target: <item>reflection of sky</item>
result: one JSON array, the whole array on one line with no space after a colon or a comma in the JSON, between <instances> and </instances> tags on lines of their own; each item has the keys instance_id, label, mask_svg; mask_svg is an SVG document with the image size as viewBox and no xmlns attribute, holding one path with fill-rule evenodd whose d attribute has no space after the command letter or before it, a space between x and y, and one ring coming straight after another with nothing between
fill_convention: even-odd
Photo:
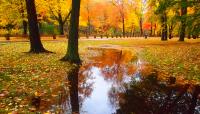
<instances>
[{"instance_id":1,"label":"reflection of sky","mask_svg":"<svg viewBox=\"0 0 200 114\"><path fill-rule=\"evenodd\" d=\"M81 110L86 111L86 114L111 114L116 110L112 109L112 107L113 106L109 105L109 102L108 93L112 85L112 83L104 80L105 79L101 76L103 75L100 68L94 67L91 68L92 75L91 73L92 77L94 77L93 81L95 82L93 86L94 88L94 89L90 97L86 99L83 103L83 107L82 107L83 109Z\"/></svg>"}]
</instances>

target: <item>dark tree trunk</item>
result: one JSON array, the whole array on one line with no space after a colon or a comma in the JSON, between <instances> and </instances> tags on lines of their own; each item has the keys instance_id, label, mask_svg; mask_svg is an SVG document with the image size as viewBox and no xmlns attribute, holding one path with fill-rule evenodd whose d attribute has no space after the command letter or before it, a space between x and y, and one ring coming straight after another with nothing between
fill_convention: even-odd
<instances>
[{"instance_id":1,"label":"dark tree trunk","mask_svg":"<svg viewBox=\"0 0 200 114\"><path fill-rule=\"evenodd\" d=\"M60 35L64 35L64 23L61 21L59 21L59 33Z\"/></svg>"},{"instance_id":2,"label":"dark tree trunk","mask_svg":"<svg viewBox=\"0 0 200 114\"><path fill-rule=\"evenodd\" d=\"M191 39L191 35L192 34L188 33L188 39Z\"/></svg>"},{"instance_id":3,"label":"dark tree trunk","mask_svg":"<svg viewBox=\"0 0 200 114\"><path fill-rule=\"evenodd\" d=\"M123 37L125 37L125 23L124 14L122 17L123 30Z\"/></svg>"},{"instance_id":4,"label":"dark tree trunk","mask_svg":"<svg viewBox=\"0 0 200 114\"><path fill-rule=\"evenodd\" d=\"M141 17L139 21L140 21L140 35L143 36L143 21Z\"/></svg>"},{"instance_id":5,"label":"dark tree trunk","mask_svg":"<svg viewBox=\"0 0 200 114\"><path fill-rule=\"evenodd\" d=\"M60 35L64 35L64 24L61 13L61 10L57 11L59 12L58 15L59 29L59 31Z\"/></svg>"},{"instance_id":6,"label":"dark tree trunk","mask_svg":"<svg viewBox=\"0 0 200 114\"><path fill-rule=\"evenodd\" d=\"M156 31L157 25L155 23L154 28L154 36L156 36Z\"/></svg>"},{"instance_id":7,"label":"dark tree trunk","mask_svg":"<svg viewBox=\"0 0 200 114\"><path fill-rule=\"evenodd\" d=\"M27 21L23 20L23 35L27 35L28 24Z\"/></svg>"},{"instance_id":8,"label":"dark tree trunk","mask_svg":"<svg viewBox=\"0 0 200 114\"><path fill-rule=\"evenodd\" d=\"M88 38L91 34L91 28L90 17L88 15L88 26L87 30L88 28L87 34ZM88 12L89 12L89 11L88 10Z\"/></svg>"},{"instance_id":9,"label":"dark tree trunk","mask_svg":"<svg viewBox=\"0 0 200 114\"><path fill-rule=\"evenodd\" d=\"M187 16L186 18L187 14L187 0L181 0L181 23L180 32L180 36L179 41L184 41L185 35L186 24L186 20Z\"/></svg>"},{"instance_id":10,"label":"dark tree trunk","mask_svg":"<svg viewBox=\"0 0 200 114\"><path fill-rule=\"evenodd\" d=\"M172 39L173 37L172 33L173 31L173 25L170 25L169 28L169 39Z\"/></svg>"},{"instance_id":11,"label":"dark tree trunk","mask_svg":"<svg viewBox=\"0 0 200 114\"><path fill-rule=\"evenodd\" d=\"M78 91L78 79L79 67L76 67L72 69L68 74L68 80L70 85L69 90L70 88L70 101L72 109L72 114L79 114L79 106Z\"/></svg>"},{"instance_id":12,"label":"dark tree trunk","mask_svg":"<svg viewBox=\"0 0 200 114\"><path fill-rule=\"evenodd\" d=\"M153 34L153 22L151 22L151 25L150 36L154 35Z\"/></svg>"},{"instance_id":13,"label":"dark tree trunk","mask_svg":"<svg viewBox=\"0 0 200 114\"><path fill-rule=\"evenodd\" d=\"M29 34L31 47L30 52L36 53L45 52L46 52L46 51L43 46L40 39L39 29L38 26L37 17L35 5L35 0L26 0L26 5L28 17L28 21L30 36Z\"/></svg>"},{"instance_id":14,"label":"dark tree trunk","mask_svg":"<svg viewBox=\"0 0 200 114\"><path fill-rule=\"evenodd\" d=\"M24 4L23 6L23 1L20 1L20 8L19 12L21 13L21 17L24 19L22 23L23 25L23 35L27 35L28 25L27 21L23 18L26 18L25 13Z\"/></svg>"},{"instance_id":15,"label":"dark tree trunk","mask_svg":"<svg viewBox=\"0 0 200 114\"><path fill-rule=\"evenodd\" d=\"M72 7L70 21L69 34L68 47L66 55L60 60L66 61L70 61L68 62L80 64L81 63L78 50L78 43L79 33L78 35L79 27L79 23L80 7L80 0L73 0L72 3Z\"/></svg>"},{"instance_id":16,"label":"dark tree trunk","mask_svg":"<svg viewBox=\"0 0 200 114\"><path fill-rule=\"evenodd\" d=\"M162 26L161 30L162 29L161 39L162 41L166 41L167 39L167 35L168 31L167 26L167 18L166 13L164 13L161 18Z\"/></svg>"}]
</instances>

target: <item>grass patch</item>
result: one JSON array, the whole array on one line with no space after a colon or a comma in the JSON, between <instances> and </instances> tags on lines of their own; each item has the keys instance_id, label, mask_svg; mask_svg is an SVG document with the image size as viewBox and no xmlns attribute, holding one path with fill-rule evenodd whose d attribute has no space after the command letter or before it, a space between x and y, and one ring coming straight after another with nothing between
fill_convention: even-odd
<instances>
[{"instance_id":1,"label":"grass patch","mask_svg":"<svg viewBox=\"0 0 200 114\"><path fill-rule=\"evenodd\" d=\"M162 76L169 76L169 75L177 77L182 77L188 80L195 80L199 81L200 77L200 49L199 51L200 45L198 44L189 44L191 45L186 44L183 44L179 45L165 45L146 47L143 51L141 55L145 60L146 61L151 62L149 63L153 65L160 71L162 71Z\"/></svg>"}]
</instances>

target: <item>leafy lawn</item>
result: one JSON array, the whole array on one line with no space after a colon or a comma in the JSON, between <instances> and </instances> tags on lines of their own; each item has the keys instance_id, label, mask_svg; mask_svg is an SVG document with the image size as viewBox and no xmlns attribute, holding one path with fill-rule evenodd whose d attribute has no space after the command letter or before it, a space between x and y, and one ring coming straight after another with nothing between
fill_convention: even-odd
<instances>
[{"instance_id":1,"label":"leafy lawn","mask_svg":"<svg viewBox=\"0 0 200 114\"><path fill-rule=\"evenodd\" d=\"M68 63L59 61L59 59L65 55L67 46L65 41L44 41L43 43L46 49L55 52L52 54L36 54L24 53L29 51L29 42L7 43L0 43L0 113L11 112L15 110L25 113L35 109L32 107L30 102L32 97L39 94L41 96L43 103L43 107L40 109L45 109L45 106L54 102L58 99L59 94L64 90L68 86L66 80L67 73L72 66ZM179 76L189 80L193 79L198 81L200 78L200 40L188 40L183 43L177 42L177 39L171 40L166 42L162 42L158 39L153 38L151 39L135 39L127 40L129 39L106 40L81 40L79 44L80 52L82 60L84 61L87 54L86 51L87 47L91 46L112 45L117 45L122 47L131 49L135 50L138 54L138 56L153 65L157 69L162 72L163 77L166 75Z\"/></svg>"},{"instance_id":2,"label":"leafy lawn","mask_svg":"<svg viewBox=\"0 0 200 114\"><path fill-rule=\"evenodd\" d=\"M200 44L178 44L176 45L161 45L151 46L144 48L143 52L141 55L145 60L146 61L150 62L149 63L157 68L157 70L162 72L161 76L172 76L182 78L189 80L195 80L199 81L200 79Z\"/></svg>"}]
</instances>

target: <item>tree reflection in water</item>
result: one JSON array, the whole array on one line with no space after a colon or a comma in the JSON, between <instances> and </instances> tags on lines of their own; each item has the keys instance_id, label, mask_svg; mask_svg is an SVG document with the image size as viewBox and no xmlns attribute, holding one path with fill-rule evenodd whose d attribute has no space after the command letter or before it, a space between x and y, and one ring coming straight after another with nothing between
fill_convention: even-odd
<instances>
[{"instance_id":1,"label":"tree reflection in water","mask_svg":"<svg viewBox=\"0 0 200 114\"><path fill-rule=\"evenodd\" d=\"M198 85L186 84L176 84L176 78L171 77L169 80L163 80L161 81L158 77L156 72L149 70L150 69L140 70L144 68L143 64L139 59L137 62L133 62L133 57L132 53L128 51L124 51L113 49L100 49L97 56L90 57L90 62L78 68L73 69L73 71L69 73L69 80L71 85L75 85L73 87L71 86L70 96L72 109L75 113L79 111L79 103L80 105L80 113L83 114L195 114L200 114L198 110L200 109L200 102L198 98L200 90L200 88ZM98 50L90 50L90 52L94 51L96 52ZM150 73L145 73L147 71Z\"/></svg>"},{"instance_id":2,"label":"tree reflection in water","mask_svg":"<svg viewBox=\"0 0 200 114\"><path fill-rule=\"evenodd\" d=\"M78 82L79 84L78 80L78 76L79 68L80 67L76 66L72 68L68 74L68 79L69 83L70 87L69 85L70 97L70 102L71 106L72 114L79 114L79 105L78 90Z\"/></svg>"},{"instance_id":3,"label":"tree reflection in water","mask_svg":"<svg viewBox=\"0 0 200 114\"><path fill-rule=\"evenodd\" d=\"M118 91L119 97L116 102L119 102L119 109L117 110L117 114L200 114L199 109L200 103L198 97L198 96L200 92L200 86L196 85L197 86L186 84L182 84L184 85L178 84L166 84L166 82L160 82L157 78L157 74L154 73L142 80L144 81L138 82L132 81L130 86L128 89L127 87L125 92L119 92Z\"/></svg>"}]
</instances>

